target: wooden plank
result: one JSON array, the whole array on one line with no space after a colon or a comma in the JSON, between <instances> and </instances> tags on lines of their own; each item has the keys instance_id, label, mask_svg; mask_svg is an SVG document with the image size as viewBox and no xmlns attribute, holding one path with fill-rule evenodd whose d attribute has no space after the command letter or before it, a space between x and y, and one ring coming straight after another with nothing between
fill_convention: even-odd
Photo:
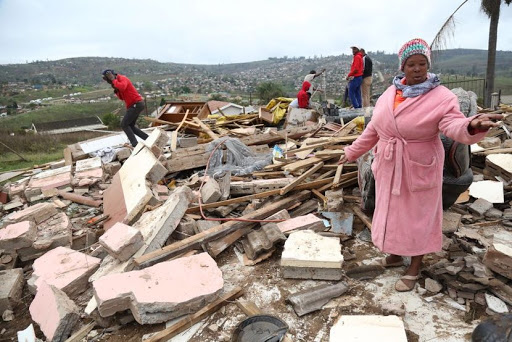
<instances>
[{"instance_id":1,"label":"wooden plank","mask_svg":"<svg viewBox=\"0 0 512 342\"><path fill-rule=\"evenodd\" d=\"M81 328L67 339L65 342L79 342L88 335L89 332L95 327L96 323L97 322L91 322Z\"/></svg>"},{"instance_id":2,"label":"wooden plank","mask_svg":"<svg viewBox=\"0 0 512 342\"><path fill-rule=\"evenodd\" d=\"M337 168L335 176L333 182L333 187L338 187L341 180L341 177L343 169L343 164L340 164Z\"/></svg>"},{"instance_id":3,"label":"wooden plank","mask_svg":"<svg viewBox=\"0 0 512 342\"><path fill-rule=\"evenodd\" d=\"M214 133L210 128L199 119L196 117L194 117L193 120L196 123L200 125L201 129L213 139L215 140L219 138L219 136Z\"/></svg>"},{"instance_id":4,"label":"wooden plank","mask_svg":"<svg viewBox=\"0 0 512 342\"><path fill-rule=\"evenodd\" d=\"M180 123L176 130L177 133L186 121L189 114L189 110L187 109L184 117Z\"/></svg>"},{"instance_id":5,"label":"wooden plank","mask_svg":"<svg viewBox=\"0 0 512 342\"><path fill-rule=\"evenodd\" d=\"M280 190L280 194L281 196L287 193L293 189L307 178L313 174L323 166L325 164L322 162L320 162L316 164L311 168L289 184Z\"/></svg>"},{"instance_id":6,"label":"wooden plank","mask_svg":"<svg viewBox=\"0 0 512 342\"><path fill-rule=\"evenodd\" d=\"M322 174L318 177L315 179L319 180L332 176L334 173L335 175L335 170L328 170L328 171Z\"/></svg>"},{"instance_id":7,"label":"wooden plank","mask_svg":"<svg viewBox=\"0 0 512 342\"><path fill-rule=\"evenodd\" d=\"M176 151L177 149L177 148L178 130L176 130L171 132L171 145L170 147L172 152Z\"/></svg>"},{"instance_id":8,"label":"wooden plank","mask_svg":"<svg viewBox=\"0 0 512 342\"><path fill-rule=\"evenodd\" d=\"M219 298L205 306L195 313L187 316L146 340L146 342L163 342L168 340L180 333L188 329L192 326L218 310L223 306L229 303L235 299L243 295L243 289L238 286L232 290L218 297Z\"/></svg>"},{"instance_id":9,"label":"wooden plank","mask_svg":"<svg viewBox=\"0 0 512 342\"><path fill-rule=\"evenodd\" d=\"M262 220L274 214L280 210L289 208L291 205L309 198L311 192L307 191L302 192L291 195L276 202L272 203L243 216L237 221L231 221L213 227L200 233L184 239L134 259L135 268L143 268L151 266L162 261L167 260L175 255L192 249L199 248L201 244L215 240L227 235L238 229L244 228L247 224L247 220Z\"/></svg>"},{"instance_id":10,"label":"wooden plank","mask_svg":"<svg viewBox=\"0 0 512 342\"><path fill-rule=\"evenodd\" d=\"M203 209L213 208L232 204L237 203L250 201L254 199L266 198L280 193L280 189L276 189L263 192L249 195L241 197L233 198L228 200L211 203L202 205ZM298 185L294 190L307 190L319 187L329 183L329 185L332 183L333 177L329 178L323 179L307 183ZM185 213L191 213L200 211L199 206L195 206L189 208Z\"/></svg>"},{"instance_id":11,"label":"wooden plank","mask_svg":"<svg viewBox=\"0 0 512 342\"><path fill-rule=\"evenodd\" d=\"M333 136L342 137L348 135L353 129L357 127L357 124L353 121L356 119L353 119L342 127L336 132L331 135Z\"/></svg>"},{"instance_id":12,"label":"wooden plank","mask_svg":"<svg viewBox=\"0 0 512 342\"><path fill-rule=\"evenodd\" d=\"M353 205L352 210L356 216L358 216L365 225L371 230L372 228L372 223L370 218L365 214L362 211L359 207Z\"/></svg>"},{"instance_id":13,"label":"wooden plank","mask_svg":"<svg viewBox=\"0 0 512 342\"><path fill-rule=\"evenodd\" d=\"M292 153L294 154L301 151L307 150L311 148L315 148L322 147L334 144L345 142L351 142L355 140L360 136L358 135L350 135L352 136L345 137L341 137L331 138L327 139L327 141L314 144L299 148L298 149L290 150L287 152L288 154Z\"/></svg>"},{"instance_id":14,"label":"wooden plank","mask_svg":"<svg viewBox=\"0 0 512 342\"><path fill-rule=\"evenodd\" d=\"M284 166L282 170L289 172L294 172L306 167L322 162L326 158L321 158L314 157L294 162Z\"/></svg>"},{"instance_id":15,"label":"wooden plank","mask_svg":"<svg viewBox=\"0 0 512 342\"><path fill-rule=\"evenodd\" d=\"M321 200L324 206L324 208L327 204L327 198L316 189L312 189L312 192L315 196Z\"/></svg>"}]
</instances>

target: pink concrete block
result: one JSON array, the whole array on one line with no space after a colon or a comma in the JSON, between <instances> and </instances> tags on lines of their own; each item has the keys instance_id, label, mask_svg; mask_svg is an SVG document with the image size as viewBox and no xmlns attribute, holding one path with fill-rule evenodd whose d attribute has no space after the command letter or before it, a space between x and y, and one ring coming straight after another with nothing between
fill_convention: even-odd
<instances>
[{"instance_id":1,"label":"pink concrete block","mask_svg":"<svg viewBox=\"0 0 512 342\"><path fill-rule=\"evenodd\" d=\"M141 232L137 229L122 223L118 222L100 237L99 242L107 251L112 256L122 261L126 261L142 247L144 243Z\"/></svg>"},{"instance_id":2,"label":"pink concrete block","mask_svg":"<svg viewBox=\"0 0 512 342\"><path fill-rule=\"evenodd\" d=\"M56 287L65 292L68 296L73 297L87 289L89 275L92 275L99 266L101 261L99 258L91 257L83 253L64 247L57 247L35 260L33 264L33 273L31 277L28 281L29 288L33 294L37 292L40 285L45 282Z\"/></svg>"},{"instance_id":3,"label":"pink concrete block","mask_svg":"<svg viewBox=\"0 0 512 342\"><path fill-rule=\"evenodd\" d=\"M316 231L321 230L325 227L323 220L319 218L312 214L307 214L309 215L300 216L281 222L277 223L277 225L282 232L286 232L294 230L303 230L307 229Z\"/></svg>"},{"instance_id":4,"label":"pink concrete block","mask_svg":"<svg viewBox=\"0 0 512 342\"><path fill-rule=\"evenodd\" d=\"M31 246L36 237L36 228L35 224L31 221L23 221L18 223L12 224L0 230L0 249L4 249L9 251L13 251L23 247L27 247Z\"/></svg>"},{"instance_id":5,"label":"pink concrete block","mask_svg":"<svg viewBox=\"0 0 512 342\"><path fill-rule=\"evenodd\" d=\"M99 312L102 317L110 316L120 311L130 309L136 320L141 324L151 324L163 322L182 315L195 312L207 303L215 299L218 292L222 289L224 284L221 271L212 257L206 253L200 254L160 263L146 269L124 273L107 275L93 282L93 289Z\"/></svg>"},{"instance_id":6,"label":"pink concrete block","mask_svg":"<svg viewBox=\"0 0 512 342\"><path fill-rule=\"evenodd\" d=\"M9 215L5 218L5 222L9 224L28 220L33 221L36 223L40 223L46 220L58 212L56 208L53 204L49 203L39 203L23 210L13 213Z\"/></svg>"},{"instance_id":7,"label":"pink concrete block","mask_svg":"<svg viewBox=\"0 0 512 342\"><path fill-rule=\"evenodd\" d=\"M65 293L57 288L43 282L40 286L37 294L31 304L29 310L32 318L40 327L48 341L57 342L65 341L71 334L73 329L77 324L79 320L79 309L75 303L67 297Z\"/></svg>"},{"instance_id":8,"label":"pink concrete block","mask_svg":"<svg viewBox=\"0 0 512 342\"><path fill-rule=\"evenodd\" d=\"M102 178L103 176L103 170L101 166L100 168L92 169L75 173L75 177L76 179L87 178Z\"/></svg>"},{"instance_id":9,"label":"pink concrete block","mask_svg":"<svg viewBox=\"0 0 512 342\"><path fill-rule=\"evenodd\" d=\"M50 189L51 188L62 188L71 184L71 174L72 173L68 172L63 173L48 177L39 179L31 179L28 186L32 188Z\"/></svg>"}]
</instances>

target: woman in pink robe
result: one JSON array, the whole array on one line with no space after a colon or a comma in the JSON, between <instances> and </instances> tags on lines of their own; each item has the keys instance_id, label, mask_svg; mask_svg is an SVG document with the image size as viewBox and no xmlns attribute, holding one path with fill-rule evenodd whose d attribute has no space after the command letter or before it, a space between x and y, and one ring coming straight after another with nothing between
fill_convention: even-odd
<instances>
[{"instance_id":1,"label":"woman in pink robe","mask_svg":"<svg viewBox=\"0 0 512 342\"><path fill-rule=\"evenodd\" d=\"M372 240L380 250L391 255L380 260L380 264L386 267L403 266L403 256L411 256L411 265L395 286L396 291L409 291L413 289L419 276L423 255L440 251L442 243L442 181L444 157L444 151L439 135L439 131L456 141L466 144L476 143L484 137L488 129L498 125L493 121L501 119L502 115L490 114L479 115L467 118L460 112L457 97L440 83L436 75L427 72L430 66L430 50L427 43L420 39L413 39L405 44L399 52L400 69L404 72L404 76L396 76L392 84L378 100L374 109L372 119L361 136L351 146L344 148L345 154L340 163L354 160L373 148L375 158L372 165L376 186L376 204L372 224Z\"/></svg>"}]
</instances>

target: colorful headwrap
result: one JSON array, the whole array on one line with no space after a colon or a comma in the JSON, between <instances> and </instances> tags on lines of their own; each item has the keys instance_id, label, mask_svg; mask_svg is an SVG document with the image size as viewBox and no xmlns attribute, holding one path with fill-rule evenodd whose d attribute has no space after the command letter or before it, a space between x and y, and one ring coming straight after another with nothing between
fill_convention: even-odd
<instances>
[{"instance_id":1,"label":"colorful headwrap","mask_svg":"<svg viewBox=\"0 0 512 342\"><path fill-rule=\"evenodd\" d=\"M416 38L409 41L402 46L398 53L399 63L399 67L401 71L403 71L406 60L413 55L418 54L422 54L427 58L428 66L431 67L431 51L429 46L427 42L420 38Z\"/></svg>"}]
</instances>

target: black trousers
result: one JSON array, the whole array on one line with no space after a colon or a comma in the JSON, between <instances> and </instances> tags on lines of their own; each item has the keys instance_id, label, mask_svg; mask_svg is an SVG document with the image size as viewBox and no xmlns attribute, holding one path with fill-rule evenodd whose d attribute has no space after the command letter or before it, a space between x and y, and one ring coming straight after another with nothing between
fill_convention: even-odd
<instances>
[{"instance_id":1,"label":"black trousers","mask_svg":"<svg viewBox=\"0 0 512 342\"><path fill-rule=\"evenodd\" d=\"M134 148L137 144L137 140L135 136L137 136L144 140L147 140L148 135L137 127L135 125L138 117L145 107L144 101L140 101L126 109L126 112L121 122L121 126L128 138Z\"/></svg>"}]
</instances>

